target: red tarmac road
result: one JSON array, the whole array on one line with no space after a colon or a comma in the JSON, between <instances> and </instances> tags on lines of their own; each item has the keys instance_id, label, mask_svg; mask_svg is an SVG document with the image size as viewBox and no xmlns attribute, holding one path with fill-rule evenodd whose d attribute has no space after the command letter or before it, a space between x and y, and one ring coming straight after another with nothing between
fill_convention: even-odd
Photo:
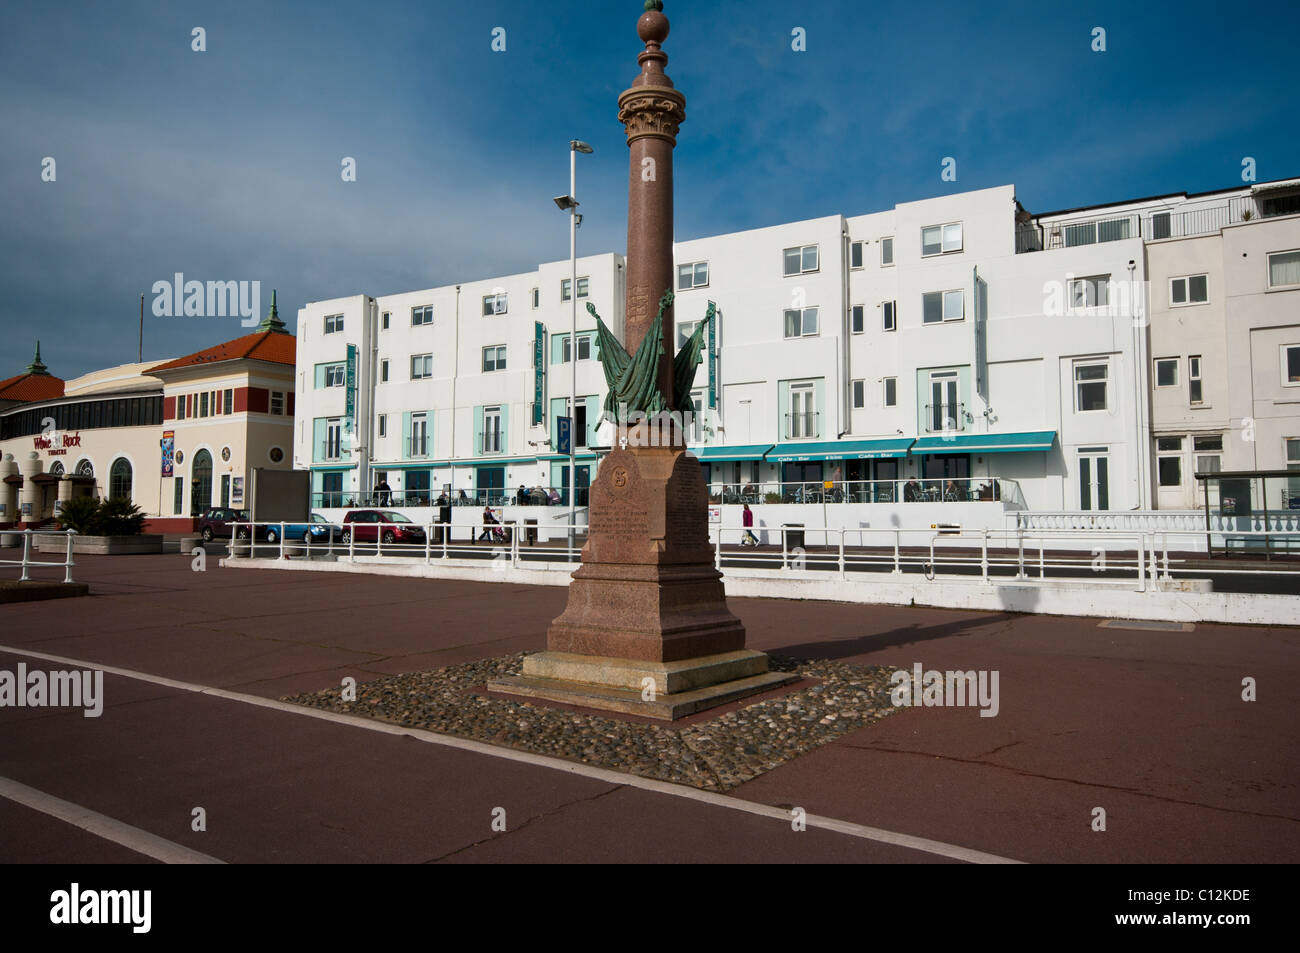
<instances>
[{"instance_id":1,"label":"red tarmac road","mask_svg":"<svg viewBox=\"0 0 1300 953\"><path fill-rule=\"evenodd\" d=\"M1097 628L1097 620L776 600L730 599L755 649L891 667L999 671L1000 711L983 719L976 708L912 708L842 737L719 798L680 788L681 795L585 769L559 771L504 749L471 750L253 703L391 673L426 669L544 647L546 624L563 609L564 589L356 575L218 569L192 573L189 556L173 556L83 557L75 578L92 583L91 597L0 606L0 670L66 668L33 653L115 667L137 675L105 675L105 712L95 719L70 709L0 708L0 834L0 860L8 862L146 862L132 829L226 862L455 861L951 862L964 855L942 844L1028 862L1294 862L1300 859L1300 724L1295 716L1300 680L1300 629L1198 625L1192 633ZM103 836L34 808L22 798L57 798L116 822L129 834ZM847 825L793 832L786 813L792 805ZM939 843L917 848L887 833L866 836L855 824ZM1258 680L1258 702L1241 700L1244 677ZM195 807L206 811L207 831L190 830ZM496 807L506 809L506 832L491 830ZM1106 832L1091 829L1096 806L1106 810ZM192 685L227 689L232 697L198 693Z\"/></svg>"}]
</instances>

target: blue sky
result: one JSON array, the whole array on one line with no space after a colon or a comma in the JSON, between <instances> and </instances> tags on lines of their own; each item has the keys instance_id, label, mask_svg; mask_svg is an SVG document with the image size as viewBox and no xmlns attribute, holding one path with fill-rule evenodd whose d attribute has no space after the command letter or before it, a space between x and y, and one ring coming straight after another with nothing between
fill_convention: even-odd
<instances>
[{"instance_id":1,"label":"blue sky","mask_svg":"<svg viewBox=\"0 0 1300 953\"><path fill-rule=\"evenodd\" d=\"M237 318L155 318L151 286L178 271L199 280L260 280L265 307L273 286L291 327L302 302L358 293L383 294L522 271L568 256L567 221L550 200L568 189L568 139L585 138L597 151L579 159L580 254L624 250L627 153L615 101L636 73L638 0L523 2L43 2L8 0L0 14L0 332L0 378L22 370L38 336L51 371L64 377L135 359L139 296L146 294L145 359L166 359L245 333ZM836 213L860 214L939 194L1013 183L1024 206L1037 212L1170 192L1228 188L1240 183L1241 159L1255 156L1260 181L1300 174L1300 128L1294 113L1295 68L1272 42L1294 18L1291 4L1149 3L698 2L667 0L669 74L688 100L676 155L676 227L678 240ZM957 158L957 182L940 181L942 157ZM342 157L357 159L357 182L340 180ZM205 28L207 52L191 51L191 29ZM57 160L56 182L40 181L45 156ZM1090 50L1095 26L1106 29L1106 53ZM491 51L493 28L506 29L506 51ZM807 51L791 50L793 28L806 30Z\"/></svg>"}]
</instances>

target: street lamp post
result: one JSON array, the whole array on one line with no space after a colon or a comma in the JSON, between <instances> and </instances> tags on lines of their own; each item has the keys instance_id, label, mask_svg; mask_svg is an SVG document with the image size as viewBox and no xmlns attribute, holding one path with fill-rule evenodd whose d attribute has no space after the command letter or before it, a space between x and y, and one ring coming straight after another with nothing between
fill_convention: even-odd
<instances>
[{"instance_id":1,"label":"street lamp post","mask_svg":"<svg viewBox=\"0 0 1300 953\"><path fill-rule=\"evenodd\" d=\"M570 250L571 272L570 286L571 312L571 329L569 340L571 371L571 391L569 401L569 483L570 507L568 536L570 560L575 545L576 531L576 443L575 434L577 389L576 384L577 345L576 336L577 307L576 244L576 231L581 219L577 212L579 204L576 198L576 153L592 154L593 149L588 143L577 140L570 140L570 189L568 195L557 197L553 200L561 210L568 211L570 219Z\"/></svg>"}]
</instances>

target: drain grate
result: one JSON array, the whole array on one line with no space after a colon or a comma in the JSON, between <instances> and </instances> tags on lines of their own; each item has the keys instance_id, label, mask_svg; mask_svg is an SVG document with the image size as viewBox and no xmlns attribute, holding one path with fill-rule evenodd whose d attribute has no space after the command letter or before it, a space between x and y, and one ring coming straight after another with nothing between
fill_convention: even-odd
<instances>
[{"instance_id":1,"label":"drain grate","mask_svg":"<svg viewBox=\"0 0 1300 953\"><path fill-rule=\"evenodd\" d=\"M1102 621L1098 627L1134 630L1191 632L1196 628L1193 623L1184 623L1163 621L1130 620L1120 619Z\"/></svg>"}]
</instances>

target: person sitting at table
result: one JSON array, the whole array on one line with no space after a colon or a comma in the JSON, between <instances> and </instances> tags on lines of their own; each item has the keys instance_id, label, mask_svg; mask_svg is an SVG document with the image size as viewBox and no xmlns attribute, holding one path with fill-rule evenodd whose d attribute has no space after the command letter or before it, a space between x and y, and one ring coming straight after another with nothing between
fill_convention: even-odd
<instances>
[{"instance_id":1,"label":"person sitting at table","mask_svg":"<svg viewBox=\"0 0 1300 953\"><path fill-rule=\"evenodd\" d=\"M904 487L904 502L919 502L922 498L922 492L921 487L915 476L908 480Z\"/></svg>"}]
</instances>

